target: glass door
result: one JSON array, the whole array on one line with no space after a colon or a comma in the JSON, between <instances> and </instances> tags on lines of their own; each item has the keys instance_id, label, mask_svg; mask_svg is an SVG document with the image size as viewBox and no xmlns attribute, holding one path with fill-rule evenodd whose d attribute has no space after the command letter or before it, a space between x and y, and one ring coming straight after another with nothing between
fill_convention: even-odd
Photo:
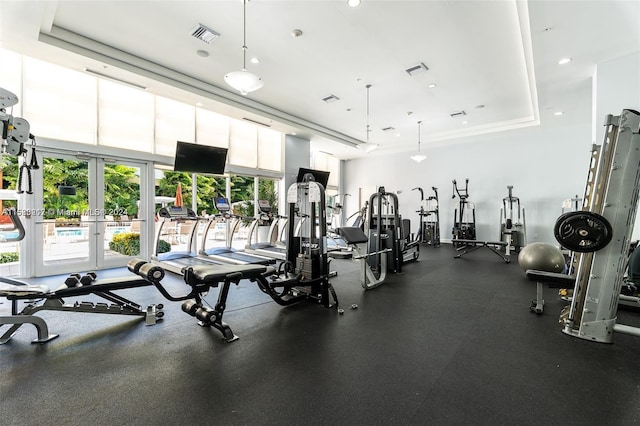
<instances>
[{"instance_id":1,"label":"glass door","mask_svg":"<svg viewBox=\"0 0 640 426\"><path fill-rule=\"evenodd\" d=\"M36 194L36 205L31 214L35 217L35 231L37 248L36 253L36 275L40 276L70 272L79 272L95 269L95 246L95 222L87 221L87 214L90 210L90 174L95 174L95 163L85 159L81 159L74 156L54 155L45 154L40 162L41 167L38 171L42 173L41 195Z\"/></svg>"},{"instance_id":2,"label":"glass door","mask_svg":"<svg viewBox=\"0 0 640 426\"><path fill-rule=\"evenodd\" d=\"M97 204L98 210L95 215L95 220L99 221L97 231L102 233L102 238L99 238L97 250L98 267L110 267L123 266L133 257L139 257L141 253L141 242L146 241L146 221L139 213L142 205L141 198L141 176L144 172L144 165L135 163L110 160L98 159L97 163L99 187Z\"/></svg>"},{"instance_id":3,"label":"glass door","mask_svg":"<svg viewBox=\"0 0 640 426\"><path fill-rule=\"evenodd\" d=\"M128 260L146 252L145 221L140 218L140 206L145 206L141 194L141 184L146 165L94 157L84 154L76 156L57 154L44 154L41 162L42 194L35 206L37 211L35 225L36 245L35 276L81 272L111 267L125 266Z\"/></svg>"}]
</instances>

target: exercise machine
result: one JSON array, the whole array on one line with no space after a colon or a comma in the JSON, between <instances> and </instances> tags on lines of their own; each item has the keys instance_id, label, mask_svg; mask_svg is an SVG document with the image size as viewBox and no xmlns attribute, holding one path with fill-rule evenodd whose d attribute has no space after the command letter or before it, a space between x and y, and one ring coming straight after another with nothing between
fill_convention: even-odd
<instances>
[{"instance_id":1,"label":"exercise machine","mask_svg":"<svg viewBox=\"0 0 640 426\"><path fill-rule=\"evenodd\" d=\"M229 326L222 320L231 284L238 284L243 278L254 282L279 305L286 306L306 301L328 308L338 305L337 296L329 280L328 258L326 248L326 216L324 190L323 186L316 182L312 174L305 174L299 181L288 188L287 195L290 217L295 215L294 209L298 209L300 214L308 218L299 236L295 236L295 227L293 222L288 222L288 233L287 260L276 269L272 266L255 264L239 265L194 265L184 268L183 278L190 290L185 294L174 295L161 284L162 265L147 263L139 268L136 273L154 285L166 299L173 301L182 301L182 310L197 319L199 325L214 328L221 332L225 341L230 342L238 339ZM203 297L215 287L219 287L218 298L214 308L208 307ZM312 226L316 222L320 226Z\"/></svg>"},{"instance_id":2,"label":"exercise machine","mask_svg":"<svg viewBox=\"0 0 640 426\"><path fill-rule=\"evenodd\" d=\"M554 227L554 236L562 246L576 253L578 265L574 276L567 280L574 283L571 304L563 309L559 319L565 334L586 340L612 344L615 331L640 337L640 329L617 323L617 309L620 302L625 270L637 208L640 184L640 112L626 109L618 116L607 115L605 121L606 131L602 145L593 145L589 165L582 209L564 214L558 218Z\"/></svg>"},{"instance_id":3,"label":"exercise machine","mask_svg":"<svg viewBox=\"0 0 640 426\"><path fill-rule=\"evenodd\" d=\"M456 180L452 180L453 186L452 200L458 197L459 201L459 207L454 212L454 225L452 229L453 244L456 248L468 244L459 240L476 240L476 229L475 206L467 199L469 198L468 185L469 180L468 177L465 181L465 189L459 189Z\"/></svg>"},{"instance_id":4,"label":"exercise machine","mask_svg":"<svg viewBox=\"0 0 640 426\"><path fill-rule=\"evenodd\" d=\"M197 246L197 233L201 223L208 222L208 218L199 216L190 208L183 206L177 206L173 205L160 208L157 214L159 219L157 226L155 240L155 248L151 258L151 263L161 266L168 271L179 275L183 274L184 268L196 265L218 265L220 262L208 257L199 254ZM185 243L186 250L179 250L166 252L162 253L160 249L160 240L176 243Z\"/></svg>"},{"instance_id":5,"label":"exercise machine","mask_svg":"<svg viewBox=\"0 0 640 426\"><path fill-rule=\"evenodd\" d=\"M41 310L87 313L129 315L143 317L147 325L153 325L164 316L162 304L152 304L145 308L115 292L119 290L150 286L150 282L135 275L100 280L93 271L83 275L77 274L70 275L58 289L52 290L47 286L30 284L20 280L0 276L0 296L11 302L11 316L0 316L0 327L7 325L11 326L0 337L0 344L6 344L23 325L30 324L36 328L37 338L31 343L45 343L58 337L58 334L50 334L46 321L35 314ZM20 241L24 236L24 229L15 211L9 210L6 215L10 217L16 231L15 236L7 238L5 233L5 241ZM90 295L98 297L106 302L77 301L73 303L65 303L66 298L76 297ZM132 272L141 266L143 261L131 265ZM165 275L155 277L161 279Z\"/></svg>"},{"instance_id":6,"label":"exercise machine","mask_svg":"<svg viewBox=\"0 0 640 426\"><path fill-rule=\"evenodd\" d=\"M420 240L412 238L410 231L410 220L401 218L398 211L398 199L396 194L386 192L385 187L379 187L377 192L370 196L368 213L365 227L368 240L368 253L377 253L367 257L367 261L374 270L381 269L381 256L387 256L386 266L394 272L401 273L402 265L408 262L417 260L419 256ZM384 254L380 254L386 249L391 249Z\"/></svg>"},{"instance_id":7,"label":"exercise machine","mask_svg":"<svg viewBox=\"0 0 640 426\"><path fill-rule=\"evenodd\" d=\"M18 157L19 165L19 169L16 187L17 193L22 193L33 194L33 184L31 175L31 171L39 168L36 156L36 139L34 135L30 133L30 124L26 119L14 116L7 112L7 108L11 108L19 102L18 97L11 92L0 87L0 131L1 153ZM30 145L30 160L26 159L29 151L24 145Z\"/></svg>"},{"instance_id":8,"label":"exercise machine","mask_svg":"<svg viewBox=\"0 0 640 426\"><path fill-rule=\"evenodd\" d=\"M214 205L219 214L208 217L209 219L205 224L202 234L202 241L201 248L198 253L202 256L210 258L221 263L241 264L272 264L276 262L274 258L245 252L232 248L232 242L233 236L239 227L242 219L231 214L231 207L227 197L218 196L214 198ZM209 247L208 242L215 240L208 237L213 233L219 230L217 225L222 225L225 244L221 247Z\"/></svg>"},{"instance_id":9,"label":"exercise machine","mask_svg":"<svg viewBox=\"0 0 640 426\"><path fill-rule=\"evenodd\" d=\"M482 248L486 248L496 254L506 263L510 263L509 253L506 249L508 243L503 241L480 241L476 239L476 227L475 208L474 204L469 201L468 185L469 179L465 179L465 189L458 188L457 181L453 179L453 190L452 199L459 198L459 208L454 211L454 225L452 230L453 238L452 242L456 252L453 258L458 258ZM506 251L508 255L503 255L501 251Z\"/></svg>"},{"instance_id":10,"label":"exercise machine","mask_svg":"<svg viewBox=\"0 0 640 426\"><path fill-rule=\"evenodd\" d=\"M391 252L392 248L385 248L376 252L367 251L371 247L368 245L369 239L360 227L343 227L336 230L346 242L353 247L354 254L352 258L360 261L361 269L360 281L365 290L369 290L379 286L385 281L387 273L387 253ZM376 259L380 261L372 265L367 258L377 256ZM365 251L360 247L365 244Z\"/></svg>"},{"instance_id":11,"label":"exercise machine","mask_svg":"<svg viewBox=\"0 0 640 426\"><path fill-rule=\"evenodd\" d=\"M434 195L430 196L425 199L423 189L418 187L412 189L415 190L419 190L421 198L420 210L418 212L420 219L420 226L418 236L419 241L423 244L430 245L433 247L440 247L440 228L439 213L438 188L432 187Z\"/></svg>"},{"instance_id":12,"label":"exercise machine","mask_svg":"<svg viewBox=\"0 0 640 426\"><path fill-rule=\"evenodd\" d=\"M511 251L517 252L526 245L525 212L520 203L520 199L512 195L513 186L507 186L508 192L508 196L503 199L500 215L501 230L500 231L500 241L505 242L505 254L510 255Z\"/></svg>"},{"instance_id":13,"label":"exercise machine","mask_svg":"<svg viewBox=\"0 0 640 426\"><path fill-rule=\"evenodd\" d=\"M277 260L284 260L286 257L286 232L288 219L287 216L278 215L274 216L272 212L272 208L267 200L258 200L259 215L252 223L248 232L247 243L245 247L246 252L273 258ZM260 231L268 226L267 237L267 241L261 241L260 235Z\"/></svg>"}]
</instances>

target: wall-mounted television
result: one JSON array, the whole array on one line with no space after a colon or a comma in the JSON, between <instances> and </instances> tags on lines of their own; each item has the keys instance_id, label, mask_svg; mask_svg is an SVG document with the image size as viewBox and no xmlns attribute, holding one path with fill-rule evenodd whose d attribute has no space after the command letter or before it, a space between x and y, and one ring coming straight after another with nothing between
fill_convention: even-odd
<instances>
[{"instance_id":1,"label":"wall-mounted television","mask_svg":"<svg viewBox=\"0 0 640 426\"><path fill-rule=\"evenodd\" d=\"M179 141L177 141L174 167L174 171L211 174L223 174L225 168L228 148L223 148L210 146Z\"/></svg>"},{"instance_id":2,"label":"wall-mounted television","mask_svg":"<svg viewBox=\"0 0 640 426\"><path fill-rule=\"evenodd\" d=\"M330 173L326 171L315 170L306 168L299 168L298 174L296 182L303 182L304 175L309 173L313 175L314 181L322 185L326 190Z\"/></svg>"}]
</instances>

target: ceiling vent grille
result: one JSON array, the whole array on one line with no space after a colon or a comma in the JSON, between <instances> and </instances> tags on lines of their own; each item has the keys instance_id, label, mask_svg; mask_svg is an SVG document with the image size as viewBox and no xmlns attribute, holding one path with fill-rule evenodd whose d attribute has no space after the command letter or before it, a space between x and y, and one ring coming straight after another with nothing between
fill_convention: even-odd
<instances>
[{"instance_id":1,"label":"ceiling vent grille","mask_svg":"<svg viewBox=\"0 0 640 426\"><path fill-rule=\"evenodd\" d=\"M193 28L190 33L192 36L209 44L214 40L220 36L220 34L212 30L201 24L199 24Z\"/></svg>"},{"instance_id":2,"label":"ceiling vent grille","mask_svg":"<svg viewBox=\"0 0 640 426\"><path fill-rule=\"evenodd\" d=\"M261 126L268 127L269 127L270 129L271 125L254 120L246 117L243 117L243 120L256 124Z\"/></svg>"},{"instance_id":3,"label":"ceiling vent grille","mask_svg":"<svg viewBox=\"0 0 640 426\"><path fill-rule=\"evenodd\" d=\"M456 112L449 115L453 118L455 118L461 116L466 116L466 112L464 111L458 111L460 112Z\"/></svg>"},{"instance_id":4,"label":"ceiling vent grille","mask_svg":"<svg viewBox=\"0 0 640 426\"><path fill-rule=\"evenodd\" d=\"M421 73L428 71L428 67L423 63L420 63L416 65L409 68L404 71L411 76L414 76Z\"/></svg>"},{"instance_id":5,"label":"ceiling vent grille","mask_svg":"<svg viewBox=\"0 0 640 426\"><path fill-rule=\"evenodd\" d=\"M327 103L332 103L337 101L340 99L336 96L334 95L330 95L323 98L322 97L322 101L326 102Z\"/></svg>"},{"instance_id":6,"label":"ceiling vent grille","mask_svg":"<svg viewBox=\"0 0 640 426\"><path fill-rule=\"evenodd\" d=\"M395 130L395 128L391 126L390 126L380 129L385 132L391 131Z\"/></svg>"}]
</instances>

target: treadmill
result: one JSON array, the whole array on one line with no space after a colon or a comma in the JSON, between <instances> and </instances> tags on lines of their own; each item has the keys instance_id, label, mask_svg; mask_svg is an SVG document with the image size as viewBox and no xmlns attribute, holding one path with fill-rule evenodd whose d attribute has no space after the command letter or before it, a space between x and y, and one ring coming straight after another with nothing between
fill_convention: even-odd
<instances>
[{"instance_id":1,"label":"treadmill","mask_svg":"<svg viewBox=\"0 0 640 426\"><path fill-rule=\"evenodd\" d=\"M240 219L231 215L231 208L227 198L219 196L213 199L215 207L219 212L207 222L202 238L202 248L198 254L203 257L215 261L219 263L240 265L255 264L270 265L276 262L275 258L250 253L232 248L232 241L233 235L240 223ZM207 248L208 237L210 232L215 232L218 224L224 224L225 246L219 247Z\"/></svg>"},{"instance_id":2,"label":"treadmill","mask_svg":"<svg viewBox=\"0 0 640 426\"><path fill-rule=\"evenodd\" d=\"M158 265L171 272L179 275L183 275L183 271L186 267L198 265L220 265L221 263L205 257L197 255L195 247L199 225L206 219L197 216L193 210L183 206L169 206L161 208L158 212L159 220L158 227L156 231L154 253L151 257L151 262ZM169 239L173 245L182 246L181 238L187 238L186 245L186 250L171 251L163 253L159 253L160 240Z\"/></svg>"},{"instance_id":3,"label":"treadmill","mask_svg":"<svg viewBox=\"0 0 640 426\"><path fill-rule=\"evenodd\" d=\"M253 254L268 257L279 260L286 260L286 247L284 244L277 242L277 236L275 242L273 236L276 229L275 228L280 221L280 217L276 218L272 218L270 204L265 200L259 200L258 205L260 216L266 218L270 218L272 222L269 232L269 236L273 242L260 242L252 243L252 236L257 227L258 219L252 224L252 231L250 232L248 242L245 247L245 252ZM287 229L284 225L282 229ZM285 225L287 219L285 218Z\"/></svg>"}]
</instances>

